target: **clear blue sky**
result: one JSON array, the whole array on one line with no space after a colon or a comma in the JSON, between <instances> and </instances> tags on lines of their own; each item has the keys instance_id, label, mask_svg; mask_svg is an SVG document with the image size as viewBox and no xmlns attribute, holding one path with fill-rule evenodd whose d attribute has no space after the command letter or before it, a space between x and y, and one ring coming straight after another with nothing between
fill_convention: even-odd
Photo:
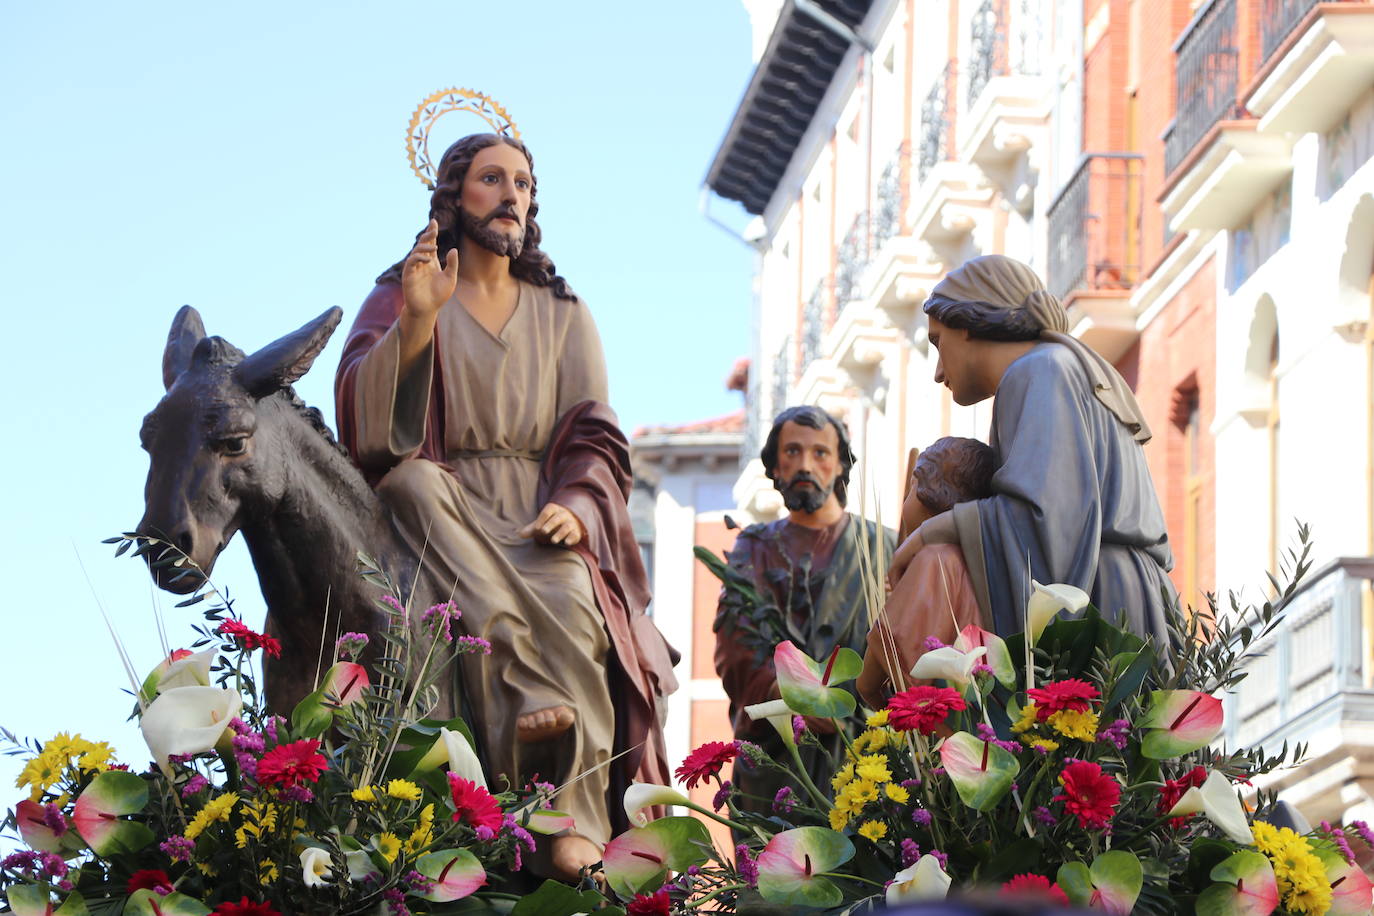
<instances>
[{"instance_id":1,"label":"clear blue sky","mask_svg":"<svg viewBox=\"0 0 1374 916\"><path fill-rule=\"evenodd\" d=\"M140 672L158 661L152 608L161 606L174 646L189 638L189 614L152 592L146 571L98 542L138 522L147 463L136 437L141 420L161 396L160 356L171 317L183 302L199 308L210 331L250 352L336 304L350 322L377 273L403 255L426 218L427 194L404 161L406 119L424 94L456 84L486 90L509 108L536 158L545 248L596 315L607 352L613 404L626 427L718 416L740 406L722 379L748 345L751 252L697 214L700 182L751 72L748 22L739 0L487 3L463 1L410 6L374 3L95 4L0 4L0 300L9 329L0 371L4 402L4 521L0 551L7 568L0 656L0 726L45 740L62 729L116 742L126 763L141 765L147 752L126 717L125 679L95 606L96 596L111 611ZM213 577L239 596L246 619L260 621L262 604L241 542L234 543ZM332 418L332 379L342 333L297 389ZM439 122L433 148L482 126L478 119L454 114ZM15 804L17 763L0 757L0 809Z\"/></svg>"}]
</instances>

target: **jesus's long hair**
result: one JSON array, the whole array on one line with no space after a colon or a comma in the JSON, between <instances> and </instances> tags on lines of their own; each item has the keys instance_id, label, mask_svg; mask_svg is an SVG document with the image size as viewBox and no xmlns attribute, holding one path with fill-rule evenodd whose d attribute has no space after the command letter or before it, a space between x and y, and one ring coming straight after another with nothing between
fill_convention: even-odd
<instances>
[{"instance_id":1,"label":"jesus's long hair","mask_svg":"<svg viewBox=\"0 0 1374 916\"><path fill-rule=\"evenodd\" d=\"M557 275L553 261L539 246L542 233L535 219L539 209L532 157L522 141L508 136L487 133L469 135L452 144L442 156L438 170L438 181L431 198L430 217L436 220L439 228L437 246L440 263L444 262L450 249L457 249L462 236L460 217L461 189L467 173L476 155L483 149L502 143L519 150L529 163L531 175L530 204L526 215L524 242L520 255L510 260L510 273L517 278L536 286L549 288L556 298L575 301L577 297L563 277ZM389 268L377 278L377 283L400 283L404 259Z\"/></svg>"}]
</instances>

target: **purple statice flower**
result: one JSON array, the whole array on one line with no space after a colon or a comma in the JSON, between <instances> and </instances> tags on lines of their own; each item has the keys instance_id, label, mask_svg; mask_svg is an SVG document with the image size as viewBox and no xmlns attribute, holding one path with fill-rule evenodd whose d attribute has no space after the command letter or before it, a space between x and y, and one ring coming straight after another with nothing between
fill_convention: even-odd
<instances>
[{"instance_id":1,"label":"purple statice flower","mask_svg":"<svg viewBox=\"0 0 1374 916\"><path fill-rule=\"evenodd\" d=\"M737 762L742 763L748 768L768 763L771 759L760 746L750 741L741 740L736 742L738 753Z\"/></svg>"},{"instance_id":2,"label":"purple statice flower","mask_svg":"<svg viewBox=\"0 0 1374 916\"><path fill-rule=\"evenodd\" d=\"M1334 826L1324 820L1319 823L1319 829L1328 835L1338 848L1348 864L1355 864L1355 857L1343 829Z\"/></svg>"},{"instance_id":3,"label":"purple statice flower","mask_svg":"<svg viewBox=\"0 0 1374 916\"><path fill-rule=\"evenodd\" d=\"M246 779L255 780L257 771L258 760L252 754L241 752L235 752L235 759L240 769L242 776Z\"/></svg>"},{"instance_id":4,"label":"purple statice flower","mask_svg":"<svg viewBox=\"0 0 1374 916\"><path fill-rule=\"evenodd\" d=\"M732 784L730 780L725 780L715 794L712 801L712 806L713 810L718 810L726 804L730 796L732 788Z\"/></svg>"},{"instance_id":5,"label":"purple statice flower","mask_svg":"<svg viewBox=\"0 0 1374 916\"><path fill-rule=\"evenodd\" d=\"M346 656L352 661L356 661L370 641L369 635L358 632L345 632L336 642L336 655L340 657Z\"/></svg>"},{"instance_id":6,"label":"purple statice flower","mask_svg":"<svg viewBox=\"0 0 1374 916\"><path fill-rule=\"evenodd\" d=\"M383 891L382 896L386 903L392 916L411 916L411 912L405 904L404 896L404 892L394 886Z\"/></svg>"},{"instance_id":7,"label":"purple statice flower","mask_svg":"<svg viewBox=\"0 0 1374 916\"><path fill-rule=\"evenodd\" d=\"M900 784L901 786L910 790L918 788L923 785L923 781L919 776L904 780Z\"/></svg>"},{"instance_id":8,"label":"purple statice flower","mask_svg":"<svg viewBox=\"0 0 1374 916\"><path fill-rule=\"evenodd\" d=\"M173 836L159 844L159 849L173 861L189 862L195 846L194 841L179 835Z\"/></svg>"},{"instance_id":9,"label":"purple statice flower","mask_svg":"<svg viewBox=\"0 0 1374 916\"><path fill-rule=\"evenodd\" d=\"M524 827L520 826L513 815L506 813L503 818L502 829L509 830L513 837L527 848L532 854L536 848L535 841L530 833ZM516 849L519 853L519 844Z\"/></svg>"},{"instance_id":10,"label":"purple statice flower","mask_svg":"<svg viewBox=\"0 0 1374 916\"><path fill-rule=\"evenodd\" d=\"M252 733L252 727L237 715L229 720L228 726L235 734L240 736Z\"/></svg>"},{"instance_id":11,"label":"purple statice flower","mask_svg":"<svg viewBox=\"0 0 1374 916\"><path fill-rule=\"evenodd\" d=\"M183 799L189 798L206 789L209 784L208 780L201 774L195 774L182 786L180 792Z\"/></svg>"},{"instance_id":12,"label":"purple statice flower","mask_svg":"<svg viewBox=\"0 0 1374 916\"><path fill-rule=\"evenodd\" d=\"M452 601L432 605L422 614L421 625L428 630L432 638L439 639L446 643L452 643L453 639L451 627L451 621L457 617L459 613Z\"/></svg>"},{"instance_id":13,"label":"purple statice flower","mask_svg":"<svg viewBox=\"0 0 1374 916\"><path fill-rule=\"evenodd\" d=\"M932 816L929 810L922 808L915 808L912 812L911 818L914 824L921 827L929 826L932 820Z\"/></svg>"},{"instance_id":14,"label":"purple statice flower","mask_svg":"<svg viewBox=\"0 0 1374 916\"><path fill-rule=\"evenodd\" d=\"M313 791L307 787L302 785L297 785L284 788L280 793L280 798L284 801L291 802L308 803L313 802L315 797Z\"/></svg>"},{"instance_id":15,"label":"purple statice flower","mask_svg":"<svg viewBox=\"0 0 1374 916\"><path fill-rule=\"evenodd\" d=\"M995 675L993 667L981 662L974 665L970 673L975 676L986 676L990 677Z\"/></svg>"},{"instance_id":16,"label":"purple statice flower","mask_svg":"<svg viewBox=\"0 0 1374 916\"><path fill-rule=\"evenodd\" d=\"M912 839L908 837L902 839L900 846L902 865L903 868L907 868L915 864L919 861L921 854L919 845Z\"/></svg>"},{"instance_id":17,"label":"purple statice flower","mask_svg":"<svg viewBox=\"0 0 1374 916\"><path fill-rule=\"evenodd\" d=\"M941 777L945 775L945 768L941 766L933 767L931 771L932 776Z\"/></svg>"},{"instance_id":18,"label":"purple statice flower","mask_svg":"<svg viewBox=\"0 0 1374 916\"><path fill-rule=\"evenodd\" d=\"M189 762L194 758L194 754L186 753L188 754L170 754L168 757L169 764L174 765L183 765Z\"/></svg>"},{"instance_id":19,"label":"purple statice flower","mask_svg":"<svg viewBox=\"0 0 1374 916\"><path fill-rule=\"evenodd\" d=\"M38 853L30 851L22 851L11 854L0 861L0 868L18 871L27 871L36 869L38 865Z\"/></svg>"},{"instance_id":20,"label":"purple statice flower","mask_svg":"<svg viewBox=\"0 0 1374 916\"><path fill-rule=\"evenodd\" d=\"M1058 820L1048 807L1041 805L1032 810L1032 817L1038 822L1044 825L1054 825Z\"/></svg>"},{"instance_id":21,"label":"purple statice flower","mask_svg":"<svg viewBox=\"0 0 1374 916\"><path fill-rule=\"evenodd\" d=\"M398 599L389 594L384 594L379 600L394 612L404 614L405 609Z\"/></svg>"},{"instance_id":22,"label":"purple statice flower","mask_svg":"<svg viewBox=\"0 0 1374 916\"><path fill-rule=\"evenodd\" d=\"M413 894L426 894L432 891L433 887L433 883L431 879L415 870L411 870L401 879Z\"/></svg>"},{"instance_id":23,"label":"purple statice flower","mask_svg":"<svg viewBox=\"0 0 1374 916\"><path fill-rule=\"evenodd\" d=\"M237 734L232 740L232 745L235 751L241 753L260 755L265 751L266 743L263 735L256 732L248 731Z\"/></svg>"},{"instance_id":24,"label":"purple statice flower","mask_svg":"<svg viewBox=\"0 0 1374 916\"><path fill-rule=\"evenodd\" d=\"M948 870L948 855L938 850L932 849L929 854L931 855L936 859L942 870Z\"/></svg>"},{"instance_id":25,"label":"purple statice flower","mask_svg":"<svg viewBox=\"0 0 1374 916\"><path fill-rule=\"evenodd\" d=\"M43 807L43 823L58 836L62 836L68 828L66 820L60 807L52 802Z\"/></svg>"},{"instance_id":26,"label":"purple statice flower","mask_svg":"<svg viewBox=\"0 0 1374 916\"><path fill-rule=\"evenodd\" d=\"M1374 833L1366 822L1362 820L1354 820L1347 827L1351 829L1354 829L1364 842L1374 848Z\"/></svg>"},{"instance_id":27,"label":"purple statice flower","mask_svg":"<svg viewBox=\"0 0 1374 916\"><path fill-rule=\"evenodd\" d=\"M1016 753L1020 751L1021 747L1019 743L1012 741L1005 741L998 738L994 729L990 726L984 723L980 723L977 727L978 737L982 740L993 744L1012 753Z\"/></svg>"},{"instance_id":28,"label":"purple statice flower","mask_svg":"<svg viewBox=\"0 0 1374 916\"><path fill-rule=\"evenodd\" d=\"M497 834L496 830L486 825L479 825L475 827L476 838L482 842L489 842L494 839Z\"/></svg>"},{"instance_id":29,"label":"purple statice flower","mask_svg":"<svg viewBox=\"0 0 1374 916\"><path fill-rule=\"evenodd\" d=\"M791 812L795 807L797 803L794 793L790 786L785 786L778 790L772 803L772 809L774 813L785 816Z\"/></svg>"},{"instance_id":30,"label":"purple statice flower","mask_svg":"<svg viewBox=\"0 0 1374 916\"><path fill-rule=\"evenodd\" d=\"M64 878L68 873L68 866L61 856L51 852L41 852L39 856L39 863L41 871L51 878Z\"/></svg>"},{"instance_id":31,"label":"purple statice flower","mask_svg":"<svg viewBox=\"0 0 1374 916\"><path fill-rule=\"evenodd\" d=\"M1123 750L1127 746L1130 723L1124 719L1116 719L1112 724L1097 734L1096 739L1100 742L1110 743L1118 750Z\"/></svg>"},{"instance_id":32,"label":"purple statice flower","mask_svg":"<svg viewBox=\"0 0 1374 916\"><path fill-rule=\"evenodd\" d=\"M278 742L278 721L285 725L285 719L277 716L269 716L265 723L264 734L267 739L274 744Z\"/></svg>"},{"instance_id":33,"label":"purple statice flower","mask_svg":"<svg viewBox=\"0 0 1374 916\"><path fill-rule=\"evenodd\" d=\"M686 874L694 877L700 874L700 867L696 865L692 865L688 867Z\"/></svg>"},{"instance_id":34,"label":"purple statice flower","mask_svg":"<svg viewBox=\"0 0 1374 916\"><path fill-rule=\"evenodd\" d=\"M471 654L490 655L492 651L490 642L480 637L474 636L458 636L453 648L456 654Z\"/></svg>"},{"instance_id":35,"label":"purple statice flower","mask_svg":"<svg viewBox=\"0 0 1374 916\"><path fill-rule=\"evenodd\" d=\"M736 846L736 867L742 879L751 887L757 887L758 871L757 860L751 856L749 847L742 843Z\"/></svg>"},{"instance_id":36,"label":"purple statice flower","mask_svg":"<svg viewBox=\"0 0 1374 916\"><path fill-rule=\"evenodd\" d=\"M932 651L946 647L946 644L937 637L933 636L927 636L924 641L924 648L928 651Z\"/></svg>"},{"instance_id":37,"label":"purple statice flower","mask_svg":"<svg viewBox=\"0 0 1374 916\"><path fill-rule=\"evenodd\" d=\"M806 727L804 718L799 715L794 715L792 719L792 726L794 742L800 742L804 733L806 732Z\"/></svg>"}]
</instances>

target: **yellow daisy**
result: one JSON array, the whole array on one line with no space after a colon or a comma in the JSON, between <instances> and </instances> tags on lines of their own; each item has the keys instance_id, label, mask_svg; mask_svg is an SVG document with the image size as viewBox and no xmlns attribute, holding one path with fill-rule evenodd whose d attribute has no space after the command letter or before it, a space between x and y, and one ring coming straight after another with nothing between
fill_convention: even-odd
<instances>
[{"instance_id":1,"label":"yellow daisy","mask_svg":"<svg viewBox=\"0 0 1374 916\"><path fill-rule=\"evenodd\" d=\"M909 801L909 791L904 787L894 783L889 783L884 786L884 791L888 798L900 804L907 804Z\"/></svg>"},{"instance_id":2,"label":"yellow daisy","mask_svg":"<svg viewBox=\"0 0 1374 916\"><path fill-rule=\"evenodd\" d=\"M395 862L401 848L401 840L394 834L387 831L374 837L373 843L379 854L389 863Z\"/></svg>"},{"instance_id":3,"label":"yellow daisy","mask_svg":"<svg viewBox=\"0 0 1374 916\"><path fill-rule=\"evenodd\" d=\"M363 786L351 791L351 800L367 803L371 803L376 801L375 787L370 786Z\"/></svg>"},{"instance_id":4,"label":"yellow daisy","mask_svg":"<svg viewBox=\"0 0 1374 916\"><path fill-rule=\"evenodd\" d=\"M1087 711L1061 710L1050 715L1047 721L1050 726L1061 735L1070 738L1090 742L1095 741L1098 730L1099 721L1097 713Z\"/></svg>"},{"instance_id":5,"label":"yellow daisy","mask_svg":"<svg viewBox=\"0 0 1374 916\"><path fill-rule=\"evenodd\" d=\"M185 838L194 840L199 836L213 823L227 819L233 808L240 798L237 794L231 792L220 796L207 803L194 817L184 832Z\"/></svg>"},{"instance_id":6,"label":"yellow daisy","mask_svg":"<svg viewBox=\"0 0 1374 916\"><path fill-rule=\"evenodd\" d=\"M886 836L888 831L888 827L886 823L880 821L870 820L863 823L859 828L858 833L873 842L876 842Z\"/></svg>"},{"instance_id":7,"label":"yellow daisy","mask_svg":"<svg viewBox=\"0 0 1374 916\"><path fill-rule=\"evenodd\" d=\"M417 785L404 779L393 779L387 785L386 792L389 797L410 801L419 801L423 794Z\"/></svg>"},{"instance_id":8,"label":"yellow daisy","mask_svg":"<svg viewBox=\"0 0 1374 916\"><path fill-rule=\"evenodd\" d=\"M1011 727L1012 732L1019 734L1028 730L1035 724L1037 717L1037 709L1035 703L1028 703L1026 706L1022 707L1021 714L1018 720Z\"/></svg>"},{"instance_id":9,"label":"yellow daisy","mask_svg":"<svg viewBox=\"0 0 1374 916\"><path fill-rule=\"evenodd\" d=\"M875 712L867 718L866 725L872 728L882 727L888 725L889 710L885 708Z\"/></svg>"}]
</instances>

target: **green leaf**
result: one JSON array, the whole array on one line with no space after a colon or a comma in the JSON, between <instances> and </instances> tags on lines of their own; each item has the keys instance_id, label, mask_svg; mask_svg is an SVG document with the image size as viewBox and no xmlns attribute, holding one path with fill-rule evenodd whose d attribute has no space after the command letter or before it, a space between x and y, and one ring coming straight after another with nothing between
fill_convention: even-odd
<instances>
[{"instance_id":1,"label":"green leaf","mask_svg":"<svg viewBox=\"0 0 1374 916\"><path fill-rule=\"evenodd\" d=\"M1102 712L1103 719L1126 699L1139 693L1145 679L1153 669L1157 661L1153 647L1147 645L1134 654L1126 653L1115 656L1112 661L1114 667L1120 662L1129 661L1113 688L1106 701Z\"/></svg>"},{"instance_id":2,"label":"green leaf","mask_svg":"<svg viewBox=\"0 0 1374 916\"><path fill-rule=\"evenodd\" d=\"M1088 866L1080 862L1070 862L1062 865L1057 872L1056 881L1069 899L1070 903L1077 907L1087 907L1092 899L1093 889L1091 874Z\"/></svg>"},{"instance_id":3,"label":"green leaf","mask_svg":"<svg viewBox=\"0 0 1374 916\"><path fill-rule=\"evenodd\" d=\"M979 875L979 882L984 883L1002 883L1021 873L1039 873L1043 849L1040 840L1022 837L1009 844L999 845L985 861Z\"/></svg>"},{"instance_id":4,"label":"green leaf","mask_svg":"<svg viewBox=\"0 0 1374 916\"><path fill-rule=\"evenodd\" d=\"M592 890L579 891L558 881L546 880L536 891L523 897L510 911L510 916L571 916L578 913L617 914L624 914L623 907L600 908L607 902L603 896Z\"/></svg>"}]
</instances>

